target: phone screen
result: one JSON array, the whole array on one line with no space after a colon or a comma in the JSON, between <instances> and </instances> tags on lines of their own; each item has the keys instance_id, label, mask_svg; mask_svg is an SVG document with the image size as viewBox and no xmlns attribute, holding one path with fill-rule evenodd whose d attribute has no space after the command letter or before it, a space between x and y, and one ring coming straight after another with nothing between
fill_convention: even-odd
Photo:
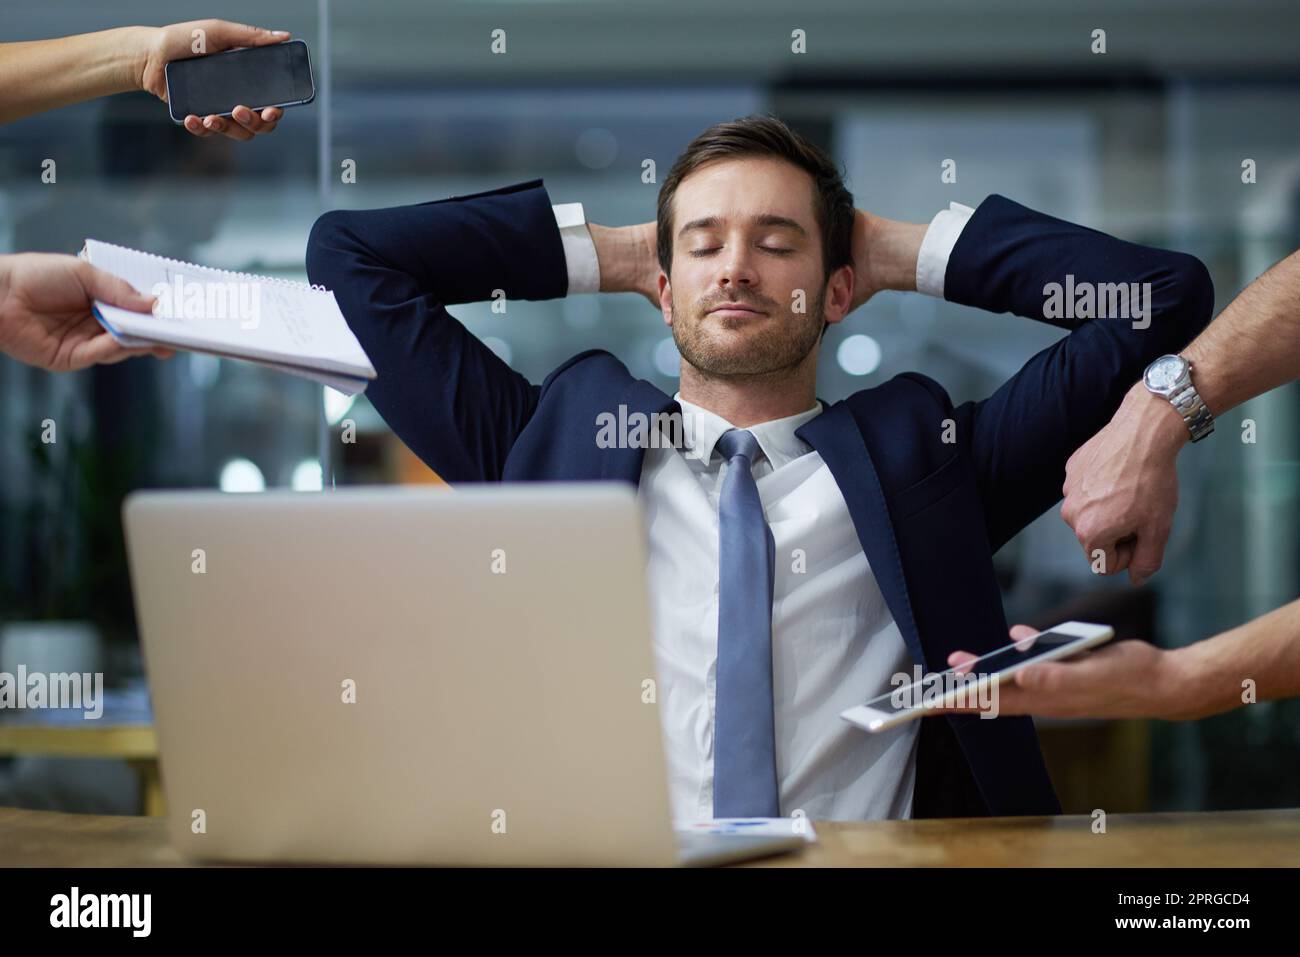
<instances>
[{"instance_id":1,"label":"phone screen","mask_svg":"<svg viewBox=\"0 0 1300 957\"><path fill-rule=\"evenodd\" d=\"M168 98L173 119L180 123L188 115L229 115L238 104L252 109L308 102L315 96L306 43L298 39L278 44L247 48L171 62L167 66Z\"/></svg>"},{"instance_id":2,"label":"phone screen","mask_svg":"<svg viewBox=\"0 0 1300 957\"><path fill-rule=\"evenodd\" d=\"M1000 648L981 656L973 662L962 667L961 671L979 676L992 674L1033 659L1045 653L1080 640L1078 635L1046 631L1038 635ZM915 697L906 693L898 694L917 684L894 689L865 703L865 707L889 714L910 710L915 707ZM923 687L933 683L938 683L943 676L957 674L959 669L951 668L941 672L934 672L924 676L919 684Z\"/></svg>"}]
</instances>

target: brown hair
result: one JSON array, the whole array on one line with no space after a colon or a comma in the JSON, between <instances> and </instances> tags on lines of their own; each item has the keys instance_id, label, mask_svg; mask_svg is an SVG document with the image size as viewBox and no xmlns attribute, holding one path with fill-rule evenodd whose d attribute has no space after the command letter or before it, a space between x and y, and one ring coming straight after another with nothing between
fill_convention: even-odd
<instances>
[{"instance_id":1,"label":"brown hair","mask_svg":"<svg viewBox=\"0 0 1300 957\"><path fill-rule=\"evenodd\" d=\"M851 237L855 213L852 195L845 186L840 172L826 152L773 116L751 115L728 122L715 124L696 136L673 164L659 191L657 210L657 247L659 263L665 274L669 273L672 260L673 202L677 188L684 178L706 164L718 160L751 156L768 156L785 160L810 174L814 187L814 215L820 229L825 279L842 266L851 264Z\"/></svg>"}]
</instances>

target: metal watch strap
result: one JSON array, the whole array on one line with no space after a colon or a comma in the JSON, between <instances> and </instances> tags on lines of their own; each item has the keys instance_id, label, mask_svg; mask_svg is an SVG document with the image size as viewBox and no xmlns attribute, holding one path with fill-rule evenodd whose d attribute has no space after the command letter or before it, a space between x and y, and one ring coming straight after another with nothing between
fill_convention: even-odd
<instances>
[{"instance_id":1,"label":"metal watch strap","mask_svg":"<svg viewBox=\"0 0 1300 957\"><path fill-rule=\"evenodd\" d=\"M1169 400L1182 417L1191 434L1191 441L1196 442L1212 433L1214 429L1213 416L1190 380L1183 388L1168 396Z\"/></svg>"}]
</instances>

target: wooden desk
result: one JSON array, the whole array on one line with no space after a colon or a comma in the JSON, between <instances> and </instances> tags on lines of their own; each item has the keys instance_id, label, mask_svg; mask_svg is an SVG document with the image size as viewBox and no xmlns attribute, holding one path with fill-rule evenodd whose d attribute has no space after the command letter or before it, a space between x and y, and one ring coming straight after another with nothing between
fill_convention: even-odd
<instances>
[{"instance_id":1,"label":"wooden desk","mask_svg":"<svg viewBox=\"0 0 1300 957\"><path fill-rule=\"evenodd\" d=\"M0 721L0 757L29 754L63 757L124 758L140 778L143 814L160 817L165 816L165 802L160 779L156 733L151 725L48 725Z\"/></svg>"},{"instance_id":2,"label":"wooden desk","mask_svg":"<svg viewBox=\"0 0 1300 957\"><path fill-rule=\"evenodd\" d=\"M800 853L742 866L850 867L863 866L1300 866L1300 809L1110 816L1106 835L1092 834L1090 817L970 819L864 822L814 822L820 842ZM0 808L0 866L174 866L184 864L168 844L163 818L94 816Z\"/></svg>"}]
</instances>

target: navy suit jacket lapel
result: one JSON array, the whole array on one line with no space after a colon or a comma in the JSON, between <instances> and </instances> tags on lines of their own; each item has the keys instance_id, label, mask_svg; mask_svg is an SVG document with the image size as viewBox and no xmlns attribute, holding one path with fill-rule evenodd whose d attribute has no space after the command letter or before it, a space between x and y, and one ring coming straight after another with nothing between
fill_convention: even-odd
<instances>
[{"instance_id":1,"label":"navy suit jacket lapel","mask_svg":"<svg viewBox=\"0 0 1300 957\"><path fill-rule=\"evenodd\" d=\"M862 546L877 582L903 638L917 663L929 666L918 635L891 520L876 470L860 430L848 407L841 403L828 407L823 413L799 428L796 433L822 456L843 495Z\"/></svg>"},{"instance_id":2,"label":"navy suit jacket lapel","mask_svg":"<svg viewBox=\"0 0 1300 957\"><path fill-rule=\"evenodd\" d=\"M630 422L634 415L644 415L646 420L645 436L648 443L654 423L654 414L680 412L680 406L668 395L645 380L637 379L629 385L614 408L610 410L618 420L621 426L625 419ZM600 479L605 480L626 481L639 486L645 451L645 445L639 442L634 448L624 441L614 448L601 450L601 468ZM625 406L626 416L618 406Z\"/></svg>"}]
</instances>

